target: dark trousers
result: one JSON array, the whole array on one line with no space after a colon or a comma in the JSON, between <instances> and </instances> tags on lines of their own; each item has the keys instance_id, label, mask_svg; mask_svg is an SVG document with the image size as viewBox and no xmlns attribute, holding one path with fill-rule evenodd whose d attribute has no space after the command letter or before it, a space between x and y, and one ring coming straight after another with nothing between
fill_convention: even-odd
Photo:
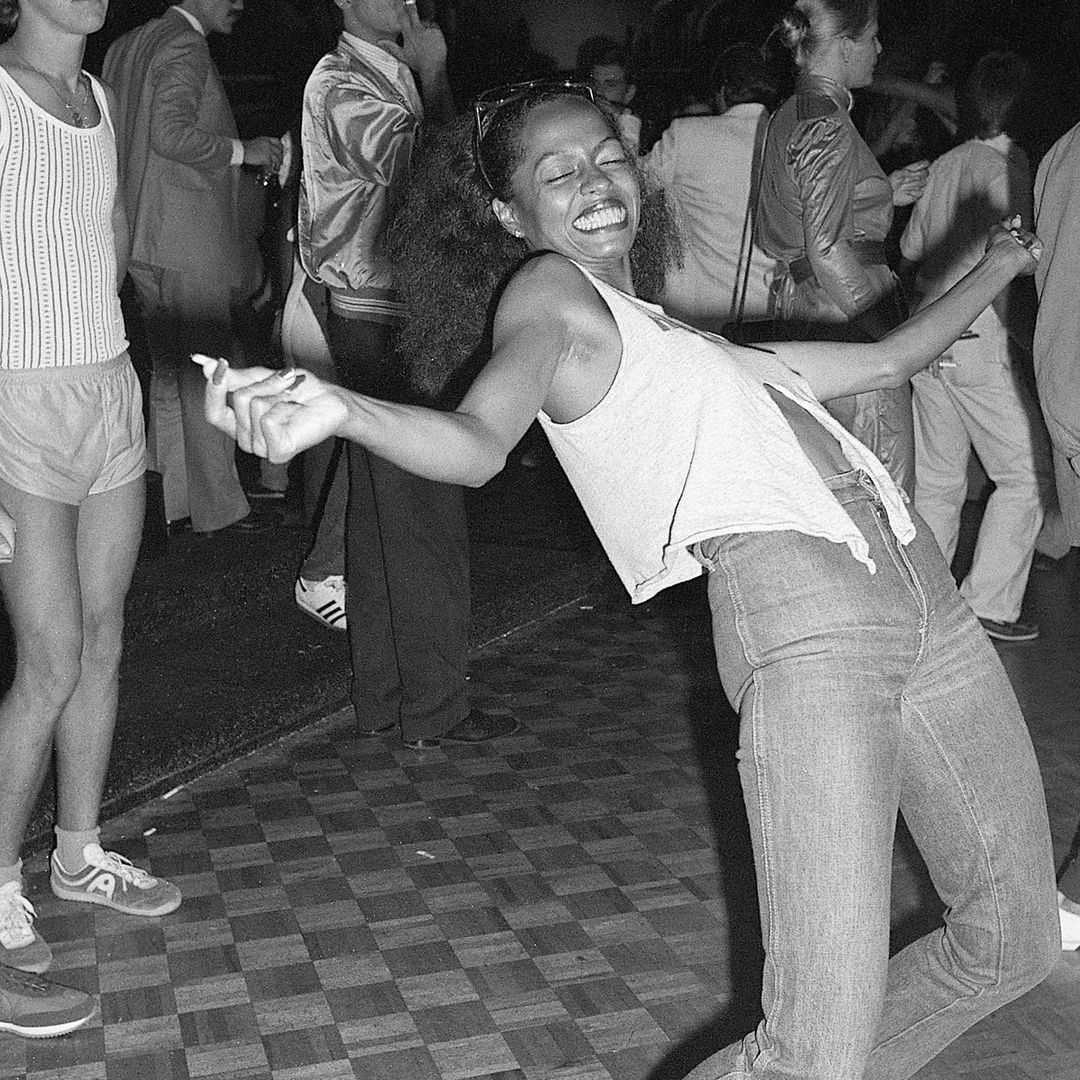
<instances>
[{"instance_id":1,"label":"dark trousers","mask_svg":"<svg viewBox=\"0 0 1080 1080\"><path fill-rule=\"evenodd\" d=\"M353 443L348 443L349 489L346 529L347 610L353 667L352 698L359 725L368 730L398 722L404 740L438 737L468 714L466 680L470 594L467 532L462 488L416 477ZM376 396L400 398L391 327L379 323L341 318L331 313L328 323L329 345L343 385Z\"/></svg>"}]
</instances>

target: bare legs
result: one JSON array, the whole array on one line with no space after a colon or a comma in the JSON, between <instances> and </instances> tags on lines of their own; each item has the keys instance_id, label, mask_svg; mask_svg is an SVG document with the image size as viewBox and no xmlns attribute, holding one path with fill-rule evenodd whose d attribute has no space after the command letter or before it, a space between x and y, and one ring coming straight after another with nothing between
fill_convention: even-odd
<instances>
[{"instance_id":1,"label":"bare legs","mask_svg":"<svg viewBox=\"0 0 1080 1080\"><path fill-rule=\"evenodd\" d=\"M124 601L130 583L141 536L145 489L141 478L117 489L91 496L77 507L30 495L0 481L0 500L14 518L18 529L15 560L0 567L0 588L14 631L17 654L15 681L0 705L0 866L17 862L25 831L55 744L58 773L58 825L67 830L93 829L97 820L116 718Z\"/></svg>"}]
</instances>

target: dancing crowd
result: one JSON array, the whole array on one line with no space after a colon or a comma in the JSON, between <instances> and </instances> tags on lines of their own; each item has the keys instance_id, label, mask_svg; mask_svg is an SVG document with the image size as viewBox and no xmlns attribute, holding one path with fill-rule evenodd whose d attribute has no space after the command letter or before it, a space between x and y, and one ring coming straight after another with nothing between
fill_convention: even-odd
<instances>
[{"instance_id":1,"label":"dancing crowd","mask_svg":"<svg viewBox=\"0 0 1080 1080\"><path fill-rule=\"evenodd\" d=\"M1021 605L1036 549L1058 559L1080 540L1075 363L1080 141L1075 128L1032 171L1016 134L1031 75L1025 59L1005 49L984 53L950 95L936 81L876 89L895 101L875 154L853 118L854 90L873 87L880 46L877 0L797 0L767 39L791 58L791 86L758 43L735 43L718 54L703 104L651 133L626 50L604 37L583 44L577 72L486 89L464 108L448 81L446 37L410 0L337 0L342 34L308 78L297 139L241 138L205 37L232 31L240 0L185 0L110 45L100 80L81 69L86 38L104 23L106 0L0 0L0 19L14 29L0 48L0 585L18 649L14 683L0 704L0 1029L35 1038L77 1030L95 1015L94 998L42 977L52 959L23 890L20 855L28 820L55 753L58 806L49 885L60 898L156 918L180 906L180 890L101 846L98 818L116 717L123 606L142 532L147 454L163 477L166 516L204 535L255 525L237 471L235 447L276 467L303 453L314 528L312 552L297 572L296 603L329 628L348 630L357 731L376 737L396 730L406 749L497 740L518 730L517 718L472 709L466 692L469 574L462 486L480 486L501 470L534 421L542 428L633 603L705 574L720 681L740 720L739 768L753 843L765 954L761 1025L690 1072L689 1080L754 1077L847 1080L909 1077L971 1025L1042 981L1063 946L1080 946L1080 907L1056 886L1043 786L1025 723L992 641L1026 642L1039 631ZM266 302L266 277L237 193L252 170L296 189L280 367L242 347L243 312ZM889 956L892 843L902 813L946 909L943 925ZM126 274L137 293L153 354L147 437L117 291ZM951 570L974 453L992 484L970 570L957 587ZM885 172L878 159L911 131L922 108L954 132L953 149Z\"/></svg>"}]
</instances>

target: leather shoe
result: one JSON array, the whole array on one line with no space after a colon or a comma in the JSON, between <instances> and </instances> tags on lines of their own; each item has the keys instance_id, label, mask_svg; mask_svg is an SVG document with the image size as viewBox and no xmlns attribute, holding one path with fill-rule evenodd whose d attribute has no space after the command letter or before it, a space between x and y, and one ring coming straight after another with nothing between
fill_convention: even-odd
<instances>
[{"instance_id":1,"label":"leather shoe","mask_svg":"<svg viewBox=\"0 0 1080 1080\"><path fill-rule=\"evenodd\" d=\"M405 747L411 750L420 751L439 748L441 744L438 738L429 737L415 740L404 740Z\"/></svg>"},{"instance_id":2,"label":"leather shoe","mask_svg":"<svg viewBox=\"0 0 1080 1080\"><path fill-rule=\"evenodd\" d=\"M199 538L206 538L221 535L251 533L263 531L272 525L274 521L250 513L245 517L224 527L212 530L194 530L194 535Z\"/></svg>"},{"instance_id":3,"label":"leather shoe","mask_svg":"<svg viewBox=\"0 0 1080 1080\"><path fill-rule=\"evenodd\" d=\"M405 746L410 749L419 750L436 748L443 742L474 744L514 734L520 727L520 723L514 716L489 714L474 708L461 722L435 738L429 737L416 740L405 740Z\"/></svg>"},{"instance_id":4,"label":"leather shoe","mask_svg":"<svg viewBox=\"0 0 1080 1080\"><path fill-rule=\"evenodd\" d=\"M381 726L373 728L358 727L357 731L360 736L367 737L375 737L383 734L393 729L397 725L393 722Z\"/></svg>"}]
</instances>

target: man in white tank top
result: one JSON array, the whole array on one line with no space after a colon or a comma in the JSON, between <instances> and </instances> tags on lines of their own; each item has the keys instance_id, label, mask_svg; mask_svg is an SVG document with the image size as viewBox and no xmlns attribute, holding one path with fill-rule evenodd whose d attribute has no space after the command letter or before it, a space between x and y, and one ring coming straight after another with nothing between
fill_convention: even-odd
<instances>
[{"instance_id":1,"label":"man in white tank top","mask_svg":"<svg viewBox=\"0 0 1080 1080\"><path fill-rule=\"evenodd\" d=\"M17 27L0 51L0 590L13 630L16 667L11 688L0 700L0 1030L32 1038L59 1035L85 1025L97 1010L90 995L40 979L52 956L33 926L34 908L22 891L20 850L53 750L57 760L56 839L50 884L58 896L145 915L164 914L180 905L180 891L100 847L98 819L116 718L124 602L139 547L143 515L145 448L139 386L128 356L115 284L128 246L122 213L116 214L116 159L109 100L102 86L81 70L86 35L103 25L106 3L72 5L51 0L0 0L0 23Z\"/></svg>"}]
</instances>

